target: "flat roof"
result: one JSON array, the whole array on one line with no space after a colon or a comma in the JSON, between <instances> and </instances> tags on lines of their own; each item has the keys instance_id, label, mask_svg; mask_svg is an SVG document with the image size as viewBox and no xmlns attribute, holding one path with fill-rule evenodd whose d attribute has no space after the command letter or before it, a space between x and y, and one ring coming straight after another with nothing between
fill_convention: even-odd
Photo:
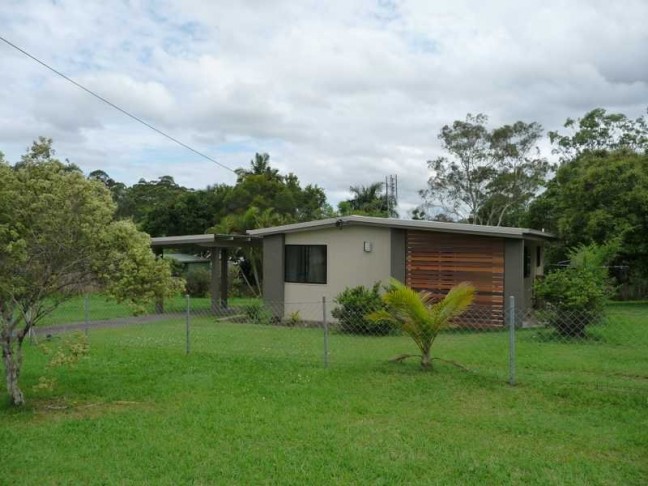
<instances>
[{"instance_id":1,"label":"flat roof","mask_svg":"<svg viewBox=\"0 0 648 486\"><path fill-rule=\"evenodd\" d=\"M182 253L173 253L169 252L164 254L164 257L167 258L172 259L179 263L187 264L194 263L209 263L211 259L204 257L194 255Z\"/></svg>"},{"instance_id":2,"label":"flat roof","mask_svg":"<svg viewBox=\"0 0 648 486\"><path fill-rule=\"evenodd\" d=\"M451 233L470 234L488 236L496 236L517 239L527 238L532 239L556 239L555 235L538 230L522 228L478 225L459 223L451 223L432 221L395 219L352 215L335 218L331 218L301 223L291 224L247 231L250 236L259 237L288 233L311 231L330 227L359 226L368 226L394 228Z\"/></svg>"},{"instance_id":3,"label":"flat roof","mask_svg":"<svg viewBox=\"0 0 648 486\"><path fill-rule=\"evenodd\" d=\"M260 241L257 237L250 235L201 234L200 234L198 235L186 235L157 237L151 238L151 247L158 248L173 248L192 247L215 248L236 248L259 245Z\"/></svg>"}]
</instances>

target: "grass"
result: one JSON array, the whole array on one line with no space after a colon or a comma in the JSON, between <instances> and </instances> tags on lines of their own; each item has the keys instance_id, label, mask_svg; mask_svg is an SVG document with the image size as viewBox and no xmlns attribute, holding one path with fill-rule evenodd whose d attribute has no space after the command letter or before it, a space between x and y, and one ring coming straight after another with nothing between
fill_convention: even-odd
<instances>
[{"instance_id":1,"label":"grass","mask_svg":"<svg viewBox=\"0 0 648 486\"><path fill-rule=\"evenodd\" d=\"M121 304L111 300L101 294L88 294L88 320L93 321L131 317L134 311L125 303ZM85 303L83 294L62 303L53 313L47 316L40 322L38 326L51 326L85 322ZM184 296L179 295L165 301L165 312L183 312L186 308L186 300ZM211 304L210 297L198 298L194 297L190 299L192 311L196 312L209 311ZM259 300L252 298L229 298L230 306L244 305ZM150 306L146 313L154 313L154 306Z\"/></svg>"},{"instance_id":2,"label":"grass","mask_svg":"<svg viewBox=\"0 0 648 486\"><path fill-rule=\"evenodd\" d=\"M54 369L58 384L54 391L31 390L45 372L45 357L34 347L28 347L22 385L30 401L23 411L0 405L0 484L65 483L334 484L455 483L570 484L646 484L648 443L648 352L648 305L614 305L610 310L621 330L633 329L633 343L599 341L583 344L537 341L534 330L521 331L518 340L518 387L507 386L507 333L447 334L438 339L436 355L459 361L475 371L467 373L446 363L436 362L434 372L421 372L415 362L395 364L386 360L397 353L414 351L411 343L403 336L372 338L343 335L330 335L330 368L323 367L321 330L221 323L205 318L192 320L190 355L184 354L185 330L181 320L90 332L91 354L74 369Z\"/></svg>"}]
</instances>

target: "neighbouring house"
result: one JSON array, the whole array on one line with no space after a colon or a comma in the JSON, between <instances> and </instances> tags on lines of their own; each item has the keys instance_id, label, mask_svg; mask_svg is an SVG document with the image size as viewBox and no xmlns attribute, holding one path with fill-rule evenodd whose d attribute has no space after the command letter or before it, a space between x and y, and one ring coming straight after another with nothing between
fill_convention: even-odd
<instances>
[{"instance_id":1,"label":"neighbouring house","mask_svg":"<svg viewBox=\"0 0 648 486\"><path fill-rule=\"evenodd\" d=\"M278 318L283 318L325 298L329 304L329 318L336 296L346 288L361 285L370 286L377 282L387 283L391 276L418 290L426 290L441 298L456 284L463 281L471 282L477 289L473 315L488 325L503 324L509 297L514 297L517 313L532 305L532 289L534 280L543 273L544 244L554 236L541 231L517 228L355 216L348 216L247 231L250 236L263 238L263 299Z\"/></svg>"},{"instance_id":2,"label":"neighbouring house","mask_svg":"<svg viewBox=\"0 0 648 486\"><path fill-rule=\"evenodd\" d=\"M181 265L184 276L193 270L198 270L200 269L208 271L210 270L210 259L208 258L196 255L184 253L170 252L166 252L163 256L168 259L174 260L177 264Z\"/></svg>"}]
</instances>

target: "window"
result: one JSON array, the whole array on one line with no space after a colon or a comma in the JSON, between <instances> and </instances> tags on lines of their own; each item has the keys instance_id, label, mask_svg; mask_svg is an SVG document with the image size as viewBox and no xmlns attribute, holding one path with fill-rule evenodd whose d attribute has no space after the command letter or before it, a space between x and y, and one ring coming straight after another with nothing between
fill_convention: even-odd
<instances>
[{"instance_id":1,"label":"window","mask_svg":"<svg viewBox=\"0 0 648 486\"><path fill-rule=\"evenodd\" d=\"M285 245L285 282L298 283L302 283L327 284L327 249L326 245Z\"/></svg>"}]
</instances>

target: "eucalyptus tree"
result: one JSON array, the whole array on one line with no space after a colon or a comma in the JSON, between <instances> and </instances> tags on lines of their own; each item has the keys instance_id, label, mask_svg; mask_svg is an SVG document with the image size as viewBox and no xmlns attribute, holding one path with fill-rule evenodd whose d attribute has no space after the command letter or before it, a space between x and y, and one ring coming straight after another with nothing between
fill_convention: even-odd
<instances>
[{"instance_id":1,"label":"eucalyptus tree","mask_svg":"<svg viewBox=\"0 0 648 486\"><path fill-rule=\"evenodd\" d=\"M439 137L447 154L427 162L432 174L428 181L428 187L418 192L424 201L423 208L435 208L460 221L476 224L499 226L511 222L511 215L524 210L543 185L551 166L540 154L537 144L542 136L542 128L537 122L527 123L520 121L490 130L487 126L488 118L482 114L474 115L468 114L465 121L458 120L442 128Z\"/></svg>"}]
</instances>

